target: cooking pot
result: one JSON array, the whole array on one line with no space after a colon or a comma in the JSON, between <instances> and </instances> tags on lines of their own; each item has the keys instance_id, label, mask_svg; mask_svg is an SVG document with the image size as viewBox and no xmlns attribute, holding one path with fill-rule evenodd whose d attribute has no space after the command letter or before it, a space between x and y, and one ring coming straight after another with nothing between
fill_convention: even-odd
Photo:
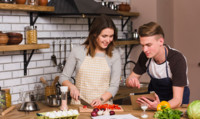
<instances>
[{"instance_id":1,"label":"cooking pot","mask_svg":"<svg viewBox=\"0 0 200 119\"><path fill-rule=\"evenodd\" d=\"M49 95L51 96L47 96L47 104L50 106L56 107L61 105L61 95Z\"/></svg>"}]
</instances>

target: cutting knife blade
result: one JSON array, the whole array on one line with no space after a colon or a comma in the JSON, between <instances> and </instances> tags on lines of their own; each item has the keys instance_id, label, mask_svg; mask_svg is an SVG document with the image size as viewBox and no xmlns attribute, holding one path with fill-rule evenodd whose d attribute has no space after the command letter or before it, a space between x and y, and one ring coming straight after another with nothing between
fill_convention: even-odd
<instances>
[{"instance_id":1,"label":"cutting knife blade","mask_svg":"<svg viewBox=\"0 0 200 119\"><path fill-rule=\"evenodd\" d=\"M84 105L85 105L89 108L93 108L89 103L82 99L83 98L78 97L78 98L83 106Z\"/></svg>"}]
</instances>

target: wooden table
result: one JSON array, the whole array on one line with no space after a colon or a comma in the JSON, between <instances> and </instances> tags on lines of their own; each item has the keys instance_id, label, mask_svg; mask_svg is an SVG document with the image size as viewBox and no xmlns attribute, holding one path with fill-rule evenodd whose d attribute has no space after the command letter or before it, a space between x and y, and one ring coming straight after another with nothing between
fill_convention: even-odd
<instances>
[{"instance_id":1,"label":"wooden table","mask_svg":"<svg viewBox=\"0 0 200 119\"><path fill-rule=\"evenodd\" d=\"M25 115L25 112L17 111L17 109L16 108L10 112L6 115L2 117L1 115L0 118L1 119L37 119L35 115L35 113L47 112L50 111L59 110L59 108L57 107L48 107L47 104L39 102L37 102L38 105L40 109L40 111L29 112L29 115ZM141 118L140 115L141 117L142 110L133 110L131 105L122 105L122 107L124 110L124 112L116 112L116 115L127 114L132 114L134 116ZM80 113L79 118L77 119L91 119L90 113ZM148 118L146 119L156 119L154 118L153 118L154 112L156 111L146 111L148 115ZM77 109L77 111L79 106L76 106L68 105L69 109ZM180 110L184 112L185 112L187 108L177 108ZM188 119L186 115L185 114L180 118L183 119ZM20 105L16 105L16 107L18 106Z\"/></svg>"}]
</instances>

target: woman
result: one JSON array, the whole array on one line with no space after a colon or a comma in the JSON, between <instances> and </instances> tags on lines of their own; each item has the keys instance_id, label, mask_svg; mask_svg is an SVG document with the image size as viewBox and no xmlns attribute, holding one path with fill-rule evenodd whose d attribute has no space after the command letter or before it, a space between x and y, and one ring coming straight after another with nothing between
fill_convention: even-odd
<instances>
[{"instance_id":1,"label":"woman","mask_svg":"<svg viewBox=\"0 0 200 119\"><path fill-rule=\"evenodd\" d=\"M112 104L112 99L116 94L118 90L121 72L121 60L120 56L118 52L114 47L114 43L117 39L117 31L115 26L113 22L109 17L103 15L97 18L96 18L91 27L87 40L81 45L74 48L70 54L62 74L61 75L59 81L63 86L67 86L69 87L71 98L72 96L71 104L81 104L77 97L79 96L93 106L102 105L100 104L107 103ZM72 75L75 69L76 73L76 83L74 86L69 80Z\"/></svg>"}]
</instances>

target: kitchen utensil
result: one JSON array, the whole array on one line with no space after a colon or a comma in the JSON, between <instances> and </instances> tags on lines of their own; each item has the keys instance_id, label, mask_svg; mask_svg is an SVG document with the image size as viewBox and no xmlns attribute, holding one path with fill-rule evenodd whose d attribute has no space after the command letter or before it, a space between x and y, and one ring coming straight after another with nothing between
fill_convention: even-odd
<instances>
[{"instance_id":1,"label":"kitchen utensil","mask_svg":"<svg viewBox=\"0 0 200 119\"><path fill-rule=\"evenodd\" d=\"M59 76L56 76L54 80L51 85L52 87L55 86L59 79Z\"/></svg>"},{"instance_id":2,"label":"kitchen utensil","mask_svg":"<svg viewBox=\"0 0 200 119\"><path fill-rule=\"evenodd\" d=\"M57 107L61 105L61 95L49 95L51 96L47 96L47 104L50 106Z\"/></svg>"},{"instance_id":3,"label":"kitchen utensil","mask_svg":"<svg viewBox=\"0 0 200 119\"><path fill-rule=\"evenodd\" d=\"M0 33L0 46L6 45L7 44L9 39L7 35L8 34Z\"/></svg>"},{"instance_id":4,"label":"kitchen utensil","mask_svg":"<svg viewBox=\"0 0 200 119\"><path fill-rule=\"evenodd\" d=\"M26 2L26 0L15 0L16 4L25 4Z\"/></svg>"},{"instance_id":5,"label":"kitchen utensil","mask_svg":"<svg viewBox=\"0 0 200 119\"><path fill-rule=\"evenodd\" d=\"M20 33L15 33L9 32L11 33L6 33L9 38L9 40L7 44L10 45L17 45L21 43L23 39L23 35Z\"/></svg>"},{"instance_id":6,"label":"kitchen utensil","mask_svg":"<svg viewBox=\"0 0 200 119\"><path fill-rule=\"evenodd\" d=\"M12 3L10 4L14 3L14 0L0 0L0 3Z\"/></svg>"},{"instance_id":7,"label":"kitchen utensil","mask_svg":"<svg viewBox=\"0 0 200 119\"><path fill-rule=\"evenodd\" d=\"M38 3L40 6L46 6L48 2L48 0L39 0Z\"/></svg>"},{"instance_id":8,"label":"kitchen utensil","mask_svg":"<svg viewBox=\"0 0 200 119\"><path fill-rule=\"evenodd\" d=\"M61 47L62 49L61 45L61 41L60 40L59 47L60 58L60 62L58 66L59 72L62 72L63 70L63 65L61 61L61 57L62 59L61 54Z\"/></svg>"},{"instance_id":9,"label":"kitchen utensil","mask_svg":"<svg viewBox=\"0 0 200 119\"><path fill-rule=\"evenodd\" d=\"M57 67L57 60L55 54L54 56L55 45L55 41L53 41L53 56L52 54L51 59L53 63L54 68L56 65Z\"/></svg>"},{"instance_id":10,"label":"kitchen utensil","mask_svg":"<svg viewBox=\"0 0 200 119\"><path fill-rule=\"evenodd\" d=\"M67 43L66 45L66 41L65 39L64 50L64 56L63 67L63 69L66 63L66 49Z\"/></svg>"},{"instance_id":11,"label":"kitchen utensil","mask_svg":"<svg viewBox=\"0 0 200 119\"><path fill-rule=\"evenodd\" d=\"M18 111L39 111L40 110L36 102L34 101L30 101L28 102L24 102L20 107Z\"/></svg>"},{"instance_id":12,"label":"kitchen utensil","mask_svg":"<svg viewBox=\"0 0 200 119\"><path fill-rule=\"evenodd\" d=\"M15 108L15 105L12 106L8 108L0 114L2 114L2 116L3 116L11 111Z\"/></svg>"},{"instance_id":13,"label":"kitchen utensil","mask_svg":"<svg viewBox=\"0 0 200 119\"><path fill-rule=\"evenodd\" d=\"M56 95L57 93L56 87L55 86L53 87L45 87L45 100L47 100L47 96L52 95Z\"/></svg>"},{"instance_id":14,"label":"kitchen utensil","mask_svg":"<svg viewBox=\"0 0 200 119\"><path fill-rule=\"evenodd\" d=\"M47 87L48 85L44 78L42 77L40 77L41 82L45 84L46 84Z\"/></svg>"},{"instance_id":15,"label":"kitchen utensil","mask_svg":"<svg viewBox=\"0 0 200 119\"><path fill-rule=\"evenodd\" d=\"M83 106L84 105L85 105L89 108L93 108L91 105L81 98L79 96L78 98Z\"/></svg>"}]
</instances>

